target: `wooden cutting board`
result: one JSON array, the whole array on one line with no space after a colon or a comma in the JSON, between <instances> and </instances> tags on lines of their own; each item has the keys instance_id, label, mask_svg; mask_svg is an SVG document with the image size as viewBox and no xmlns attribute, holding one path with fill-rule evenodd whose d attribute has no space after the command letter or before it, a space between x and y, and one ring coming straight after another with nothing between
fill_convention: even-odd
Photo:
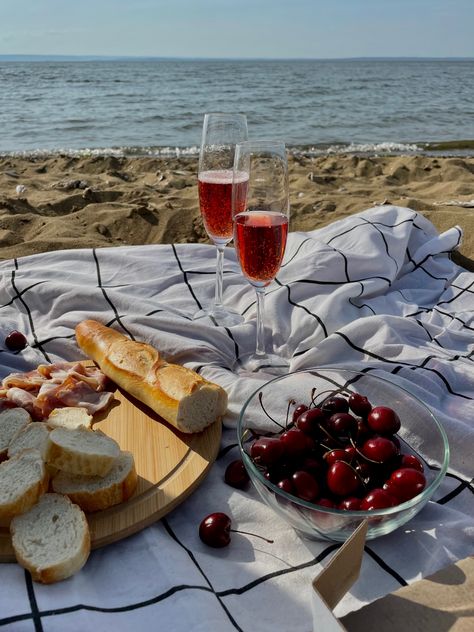
<instances>
[{"instance_id":1,"label":"wooden cutting board","mask_svg":"<svg viewBox=\"0 0 474 632\"><path fill-rule=\"evenodd\" d=\"M139 531L167 514L183 501L200 483L216 458L220 446L221 432L221 422L216 422L200 433L184 434L169 425L149 409L118 389L114 393L116 399L102 419L98 418L93 427L101 430L117 441L122 449L131 451L134 455L138 479L138 487L132 498L126 502L103 511L87 515L93 548L102 547ZM8 530L0 528L0 562L15 561Z\"/></svg>"}]
</instances>

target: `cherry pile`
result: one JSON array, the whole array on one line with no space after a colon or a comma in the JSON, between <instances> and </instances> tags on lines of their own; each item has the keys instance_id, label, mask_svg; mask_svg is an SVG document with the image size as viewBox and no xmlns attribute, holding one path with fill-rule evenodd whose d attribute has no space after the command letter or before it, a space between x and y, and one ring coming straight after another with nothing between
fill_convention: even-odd
<instances>
[{"instance_id":1,"label":"cherry pile","mask_svg":"<svg viewBox=\"0 0 474 632\"><path fill-rule=\"evenodd\" d=\"M290 495L323 507L344 510L376 510L395 506L417 496L426 486L423 464L416 455L409 453L397 436L401 423L396 411L386 406L372 406L366 397L356 392L351 393L340 391L330 394L317 405L313 396L311 405L295 404L291 422L283 426L274 420L282 429L278 434L257 436L250 445L249 454L254 463L268 480Z\"/></svg>"}]
</instances>

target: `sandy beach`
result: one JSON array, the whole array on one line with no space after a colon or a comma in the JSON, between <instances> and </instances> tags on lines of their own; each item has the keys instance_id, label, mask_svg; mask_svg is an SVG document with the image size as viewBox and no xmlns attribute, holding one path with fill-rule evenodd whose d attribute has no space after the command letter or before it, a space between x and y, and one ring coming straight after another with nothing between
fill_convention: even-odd
<instances>
[{"instance_id":1,"label":"sandy beach","mask_svg":"<svg viewBox=\"0 0 474 632\"><path fill-rule=\"evenodd\" d=\"M208 241L199 214L196 177L197 158L161 158L96 156L84 157L54 156L37 158L0 157L0 258L5 259L59 249L114 246L132 244ZM464 231L464 240L456 260L469 269L474 270L474 157L455 157L403 156L369 157L345 155L334 155L314 158L290 156L290 173L291 231L309 231L377 204L390 203L411 208L424 214L441 231L458 224Z\"/></svg>"}]
</instances>

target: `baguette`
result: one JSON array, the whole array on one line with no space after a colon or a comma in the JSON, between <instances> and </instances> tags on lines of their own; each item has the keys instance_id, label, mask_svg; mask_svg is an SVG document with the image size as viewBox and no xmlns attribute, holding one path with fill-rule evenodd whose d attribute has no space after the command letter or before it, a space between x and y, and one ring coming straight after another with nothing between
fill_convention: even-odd
<instances>
[{"instance_id":1,"label":"baguette","mask_svg":"<svg viewBox=\"0 0 474 632\"><path fill-rule=\"evenodd\" d=\"M0 461L6 459L9 445L16 435L24 429L31 421L31 416L24 408L13 408L11 409L7 409L0 413Z\"/></svg>"},{"instance_id":2,"label":"baguette","mask_svg":"<svg viewBox=\"0 0 474 632\"><path fill-rule=\"evenodd\" d=\"M33 580L47 584L66 579L81 569L89 557L91 545L89 527L83 511L66 497L58 494L47 493L27 512L13 519L10 528L14 552L19 564L31 572Z\"/></svg>"},{"instance_id":3,"label":"baguette","mask_svg":"<svg viewBox=\"0 0 474 632\"><path fill-rule=\"evenodd\" d=\"M37 449L40 453L43 460L46 460L46 454L49 442L49 429L45 422L33 422L35 423L30 423L18 433L10 443L8 449L8 459L26 449Z\"/></svg>"},{"instance_id":4,"label":"baguette","mask_svg":"<svg viewBox=\"0 0 474 632\"><path fill-rule=\"evenodd\" d=\"M55 492L66 495L86 512L92 512L104 510L111 506L124 502L131 497L137 486L137 475L132 453L123 450L117 458L108 474L103 477L74 475L64 472L60 472L52 479L52 487Z\"/></svg>"},{"instance_id":5,"label":"baguette","mask_svg":"<svg viewBox=\"0 0 474 632\"><path fill-rule=\"evenodd\" d=\"M0 526L8 526L12 518L30 509L47 490L49 481L49 477L43 460L39 451L35 449L27 449L0 464Z\"/></svg>"},{"instance_id":6,"label":"baguette","mask_svg":"<svg viewBox=\"0 0 474 632\"><path fill-rule=\"evenodd\" d=\"M168 422L184 433L192 433L199 432L214 422L222 418L227 408L227 394L221 387L206 380L193 371L182 366L165 362L155 348L145 343L132 341L124 335L93 320L84 320L76 326L76 338L79 346L85 354L96 362L104 374L128 393L147 406Z\"/></svg>"},{"instance_id":7,"label":"baguette","mask_svg":"<svg viewBox=\"0 0 474 632\"><path fill-rule=\"evenodd\" d=\"M49 443L46 455L46 460L48 464L56 468L73 474L99 476L104 476L109 472L120 452L120 449L116 441L102 433L80 427L76 429L69 429L60 427L52 430L49 435Z\"/></svg>"},{"instance_id":8,"label":"baguette","mask_svg":"<svg viewBox=\"0 0 474 632\"><path fill-rule=\"evenodd\" d=\"M65 407L53 409L45 422L52 428L62 427L70 429L75 429L82 426L86 428L91 428L93 417L92 415L88 413L87 409L82 407Z\"/></svg>"}]
</instances>

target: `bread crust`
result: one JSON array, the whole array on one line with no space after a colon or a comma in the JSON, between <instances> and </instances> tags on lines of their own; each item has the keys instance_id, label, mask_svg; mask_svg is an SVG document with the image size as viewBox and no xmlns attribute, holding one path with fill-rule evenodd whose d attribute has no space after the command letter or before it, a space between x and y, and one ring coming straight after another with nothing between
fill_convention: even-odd
<instances>
[{"instance_id":1,"label":"bread crust","mask_svg":"<svg viewBox=\"0 0 474 632\"><path fill-rule=\"evenodd\" d=\"M207 380L188 368L166 362L155 348L145 343L132 341L124 335L93 320L84 320L76 326L76 339L79 346L86 355L96 362L104 374L128 393L146 405L164 419L184 433L192 433L201 431L214 422L221 419L227 408L227 394L221 387Z\"/></svg>"},{"instance_id":2,"label":"bread crust","mask_svg":"<svg viewBox=\"0 0 474 632\"><path fill-rule=\"evenodd\" d=\"M110 471L120 450L116 441L100 432L80 427L76 429L69 429L60 427L52 430L49 435L46 453L46 460L47 464L61 470L79 475L104 476ZM89 441L88 447L83 447L84 441ZM93 440L91 446L89 440Z\"/></svg>"},{"instance_id":3,"label":"bread crust","mask_svg":"<svg viewBox=\"0 0 474 632\"><path fill-rule=\"evenodd\" d=\"M87 489L87 477L79 477L83 482L83 489L72 490L79 486L77 479L73 481L72 486L69 482L68 477L61 473L52 480L52 489L56 492L68 496L71 501L76 504L87 513L101 511L126 501L132 496L137 486L138 478L133 458L130 452L131 458L131 466L125 477L121 480L113 481L109 481L105 477L103 486L96 489Z\"/></svg>"}]
</instances>

